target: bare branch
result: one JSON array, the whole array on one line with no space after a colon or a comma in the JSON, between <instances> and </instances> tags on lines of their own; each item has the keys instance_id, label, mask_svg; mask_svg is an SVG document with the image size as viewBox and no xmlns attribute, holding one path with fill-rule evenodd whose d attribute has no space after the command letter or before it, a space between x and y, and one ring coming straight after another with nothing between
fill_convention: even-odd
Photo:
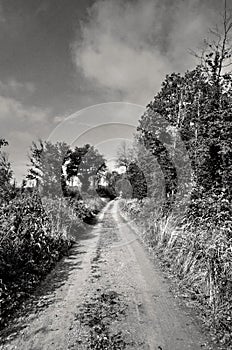
<instances>
[{"instance_id":1,"label":"bare branch","mask_svg":"<svg viewBox=\"0 0 232 350\"><path fill-rule=\"evenodd\" d=\"M219 38L219 41L221 41L222 37L218 29L218 27L217 27L214 29L210 28L209 31L209 33L214 35Z\"/></svg>"}]
</instances>

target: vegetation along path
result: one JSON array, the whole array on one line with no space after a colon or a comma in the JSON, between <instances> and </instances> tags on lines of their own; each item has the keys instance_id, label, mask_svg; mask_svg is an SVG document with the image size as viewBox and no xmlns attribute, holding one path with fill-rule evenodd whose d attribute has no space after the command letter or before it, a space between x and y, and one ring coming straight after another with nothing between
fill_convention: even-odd
<instances>
[{"instance_id":1,"label":"vegetation along path","mask_svg":"<svg viewBox=\"0 0 232 350\"><path fill-rule=\"evenodd\" d=\"M30 307L26 306L11 326L7 333L3 334L3 342L0 348L5 350L16 349L34 350L51 349L136 349L185 350L212 349L210 345L190 311L181 307L178 299L173 295L169 284L158 269L150 259L130 225L122 219L118 210L118 201L116 200L107 204L100 215L98 224L91 229L88 235L84 237L67 258L62 260L42 284L37 302L32 303Z\"/></svg>"}]
</instances>

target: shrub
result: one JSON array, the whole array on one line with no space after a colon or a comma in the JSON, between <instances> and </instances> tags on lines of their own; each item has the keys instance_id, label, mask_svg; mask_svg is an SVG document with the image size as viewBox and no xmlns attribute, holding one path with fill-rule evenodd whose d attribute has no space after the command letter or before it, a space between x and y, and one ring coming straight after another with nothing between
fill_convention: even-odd
<instances>
[{"instance_id":1,"label":"shrub","mask_svg":"<svg viewBox=\"0 0 232 350\"><path fill-rule=\"evenodd\" d=\"M59 219L54 220L54 212L45 210L41 200L36 192L32 196L26 195L19 195L11 201L3 204L0 210L0 268L1 274L0 279L1 305L2 313L0 317L0 326L4 326L8 316L17 306L22 298L26 296L49 270L60 257L66 253L71 244L67 236L67 232L60 226ZM62 223L64 229L66 222L66 221ZM49 207L48 201L46 206Z\"/></svg>"}]
</instances>

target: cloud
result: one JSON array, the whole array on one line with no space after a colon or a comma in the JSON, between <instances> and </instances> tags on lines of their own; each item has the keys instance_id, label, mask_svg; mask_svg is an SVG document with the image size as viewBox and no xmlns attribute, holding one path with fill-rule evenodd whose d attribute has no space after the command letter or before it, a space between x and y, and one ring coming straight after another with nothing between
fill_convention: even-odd
<instances>
[{"instance_id":1,"label":"cloud","mask_svg":"<svg viewBox=\"0 0 232 350\"><path fill-rule=\"evenodd\" d=\"M33 106L26 106L19 101L12 98L1 96L0 97L0 119L1 121L5 120L9 121L11 118L13 123L14 122L20 121L21 123L25 122L30 123L41 122L47 119L49 110L43 110Z\"/></svg>"},{"instance_id":2,"label":"cloud","mask_svg":"<svg viewBox=\"0 0 232 350\"><path fill-rule=\"evenodd\" d=\"M24 100L33 95L36 91L35 85L30 82L19 82L12 78L5 81L7 82L0 81L0 120L2 124L4 120L13 127L14 124L18 125L19 121L22 125L25 123L29 126L35 123L39 124L44 124L45 122L52 123L58 123L61 117L54 115L51 108L40 108L27 103Z\"/></svg>"},{"instance_id":3,"label":"cloud","mask_svg":"<svg viewBox=\"0 0 232 350\"><path fill-rule=\"evenodd\" d=\"M73 58L77 68L91 83L101 89L114 91L115 96L121 96L124 101L147 104L159 87L166 74L177 70L182 72L196 64L193 57L187 53L189 47L195 49L203 39L212 20L212 14L216 13L209 8L213 6L214 0L209 0L204 5L198 0L177 1L165 0L161 2L157 0L116 1L112 0L100 0L95 2L88 12L88 19L81 24L82 39L75 42L72 46Z\"/></svg>"},{"instance_id":4,"label":"cloud","mask_svg":"<svg viewBox=\"0 0 232 350\"><path fill-rule=\"evenodd\" d=\"M42 108L28 104L23 101L23 97L33 94L35 90L33 83L24 83L18 82L12 79L5 82L0 82L0 118L1 128L0 137L6 138L9 143L9 147L7 149L10 155L10 160L12 163L12 167L15 173L16 179L21 179L26 170L26 155L33 140L37 140L39 138L46 139L49 133L49 129L54 127L55 119L52 109Z\"/></svg>"},{"instance_id":5,"label":"cloud","mask_svg":"<svg viewBox=\"0 0 232 350\"><path fill-rule=\"evenodd\" d=\"M9 159L11 163L12 168L16 177L17 181L21 182L22 178L26 175L27 164L29 164L29 161L27 156L29 152L29 148L32 143L33 140L37 140L33 134L32 132L25 130L20 131L16 130L12 130L7 136L7 138L9 142L9 146L5 148L7 149L6 150L9 154Z\"/></svg>"},{"instance_id":6,"label":"cloud","mask_svg":"<svg viewBox=\"0 0 232 350\"><path fill-rule=\"evenodd\" d=\"M36 90L35 85L30 82L26 82L22 83L12 78L4 82L0 80L0 95L17 99L24 99L24 98L32 95Z\"/></svg>"}]
</instances>

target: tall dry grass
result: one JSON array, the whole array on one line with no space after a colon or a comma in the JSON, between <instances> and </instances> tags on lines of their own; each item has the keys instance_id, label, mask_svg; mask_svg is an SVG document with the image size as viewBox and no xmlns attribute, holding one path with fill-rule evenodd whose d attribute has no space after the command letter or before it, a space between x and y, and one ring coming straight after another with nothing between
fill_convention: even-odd
<instances>
[{"instance_id":1,"label":"tall dry grass","mask_svg":"<svg viewBox=\"0 0 232 350\"><path fill-rule=\"evenodd\" d=\"M74 221L69 208L63 203L56 200L42 200L38 194L35 192L31 194L20 194L10 201L6 202L2 202L0 209L0 300L1 304L0 323L0 327L4 327L12 313L16 310L23 299L29 295L29 294L60 258L67 253L71 245L69 233L70 227Z\"/></svg>"},{"instance_id":2,"label":"tall dry grass","mask_svg":"<svg viewBox=\"0 0 232 350\"><path fill-rule=\"evenodd\" d=\"M134 200L122 201L120 205L122 214L128 216L136 222L139 236L150 252L155 253L177 277L192 299L197 301L203 317L206 323L214 329L217 340L227 348L232 345L232 239L230 225L225 226L201 225L196 226L189 222L183 223L182 219L171 214L168 216L162 216L160 211L156 204L151 200L138 201Z\"/></svg>"}]
</instances>

